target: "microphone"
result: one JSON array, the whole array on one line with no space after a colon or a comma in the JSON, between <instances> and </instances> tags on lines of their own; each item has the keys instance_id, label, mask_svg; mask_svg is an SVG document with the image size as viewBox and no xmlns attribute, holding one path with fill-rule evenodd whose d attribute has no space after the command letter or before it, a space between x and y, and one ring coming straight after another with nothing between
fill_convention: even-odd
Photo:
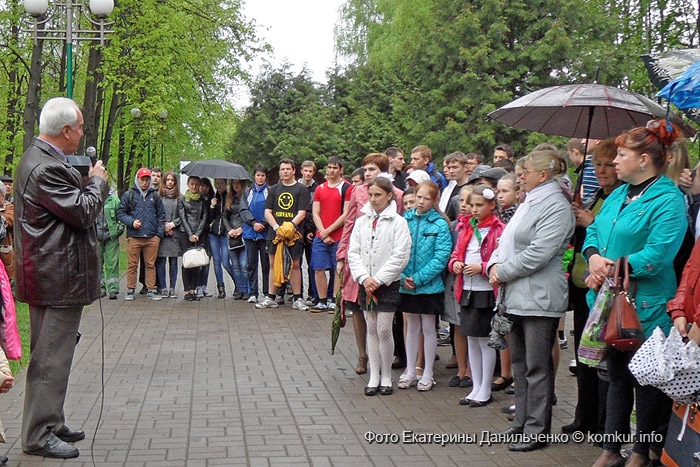
<instances>
[{"instance_id":1,"label":"microphone","mask_svg":"<svg viewBox=\"0 0 700 467\"><path fill-rule=\"evenodd\" d=\"M86 156L89 157L91 162L93 166L96 164L97 160L97 152L95 148L91 146L90 146L86 148Z\"/></svg>"}]
</instances>

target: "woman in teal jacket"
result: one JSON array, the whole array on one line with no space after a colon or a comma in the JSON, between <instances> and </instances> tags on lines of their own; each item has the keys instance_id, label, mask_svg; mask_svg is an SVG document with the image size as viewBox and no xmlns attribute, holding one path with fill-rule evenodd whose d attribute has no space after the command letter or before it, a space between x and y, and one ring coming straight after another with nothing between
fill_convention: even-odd
<instances>
[{"instance_id":1,"label":"woman in teal jacket","mask_svg":"<svg viewBox=\"0 0 700 467\"><path fill-rule=\"evenodd\" d=\"M637 311L647 338L658 325L667 334L672 324L666 312L666 302L675 295L676 285L673 262L683 240L687 225L683 196L674 183L662 174L667 160L667 147L680 135L675 128L669 131L665 120L654 120L646 126L629 130L616 138L618 153L614 161L618 178L629 183L618 188L608 197L595 220L588 228L583 250L590 267L590 274L586 281L591 290L588 295L589 306L593 305L596 291L610 272L612 264L620 257L627 256L631 270L629 275L637 284L635 299ZM671 402L661 391L652 386L640 386L629 371L628 364L635 352L621 352L611 349L607 365L610 382L607 400L606 434L628 432L632 408L636 401L638 435L651 433L657 429L663 417L668 417ZM649 441L638 437L626 466L640 466L649 464ZM620 461L620 442L603 442L603 451L593 467L607 466Z\"/></svg>"},{"instance_id":2,"label":"woman in teal jacket","mask_svg":"<svg viewBox=\"0 0 700 467\"><path fill-rule=\"evenodd\" d=\"M418 391L429 391L434 384L433 375L433 365L437 348L437 337L434 318L442 312L444 303L443 293L445 289L441 274L447 264L452 247L452 242L447 218L438 209L439 192L436 182L429 181L419 184L416 188L416 208L405 213L412 239L411 251L408 264L402 273L400 290L401 298L399 309L404 312L404 319L407 324L405 344L407 359L407 371L399 378L398 388L405 389L417 382L416 365L421 330L423 331L425 364L423 375L417 385Z\"/></svg>"}]
</instances>

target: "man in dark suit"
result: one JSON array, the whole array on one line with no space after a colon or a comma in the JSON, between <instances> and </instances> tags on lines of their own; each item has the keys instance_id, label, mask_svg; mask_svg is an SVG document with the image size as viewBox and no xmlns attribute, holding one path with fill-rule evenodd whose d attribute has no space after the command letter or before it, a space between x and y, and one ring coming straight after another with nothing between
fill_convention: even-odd
<instances>
[{"instance_id":1,"label":"man in dark suit","mask_svg":"<svg viewBox=\"0 0 700 467\"><path fill-rule=\"evenodd\" d=\"M39 120L39 135L25 152L18 165L15 180L15 238L17 295L19 300L28 303L30 312L31 354L27 375L21 438L23 450L28 454L56 458L70 458L79 456L78 449L67 443L85 439L84 430L71 430L65 423L64 404L70 371L83 307L96 300L100 293L100 277L95 224L108 194L107 173L100 160L90 168L86 184L79 172L69 164L66 156L74 153L83 134L83 116L76 103L68 98L52 98L44 105Z\"/></svg>"}]
</instances>

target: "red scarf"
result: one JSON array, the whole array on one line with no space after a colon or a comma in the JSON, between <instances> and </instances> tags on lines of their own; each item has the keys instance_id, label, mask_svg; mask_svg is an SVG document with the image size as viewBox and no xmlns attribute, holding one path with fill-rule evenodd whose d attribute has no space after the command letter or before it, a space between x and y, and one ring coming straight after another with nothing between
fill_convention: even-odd
<instances>
[{"instance_id":1,"label":"red scarf","mask_svg":"<svg viewBox=\"0 0 700 467\"><path fill-rule=\"evenodd\" d=\"M458 217L458 224L456 230L465 229L463 235L458 236L458 241L456 247L456 251L458 260L463 262L466 251L466 249L473 233L473 229L470 222L473 216L472 215ZM499 221L496 215L492 214L483 221L477 225L477 228L491 227L495 223Z\"/></svg>"}]
</instances>

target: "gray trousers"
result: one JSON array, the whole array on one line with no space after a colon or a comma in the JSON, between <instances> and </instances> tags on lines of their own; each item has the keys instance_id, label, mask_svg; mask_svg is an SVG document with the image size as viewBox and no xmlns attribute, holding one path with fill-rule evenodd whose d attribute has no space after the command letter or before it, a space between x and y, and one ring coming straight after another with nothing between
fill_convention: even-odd
<instances>
[{"instance_id":1,"label":"gray trousers","mask_svg":"<svg viewBox=\"0 0 700 467\"><path fill-rule=\"evenodd\" d=\"M559 318L517 316L511 315L514 322L513 330L510 336L510 340L512 367L515 384L515 415L512 426L517 430L529 435L538 434L549 434L551 430L552 407L555 379L552 352L559 322Z\"/></svg>"},{"instance_id":2,"label":"gray trousers","mask_svg":"<svg viewBox=\"0 0 700 467\"><path fill-rule=\"evenodd\" d=\"M30 451L42 448L46 444L48 435L61 429L65 423L64 406L68 383L83 306L62 308L30 306L30 360L27 371L24 408L21 435L22 450Z\"/></svg>"}]
</instances>

